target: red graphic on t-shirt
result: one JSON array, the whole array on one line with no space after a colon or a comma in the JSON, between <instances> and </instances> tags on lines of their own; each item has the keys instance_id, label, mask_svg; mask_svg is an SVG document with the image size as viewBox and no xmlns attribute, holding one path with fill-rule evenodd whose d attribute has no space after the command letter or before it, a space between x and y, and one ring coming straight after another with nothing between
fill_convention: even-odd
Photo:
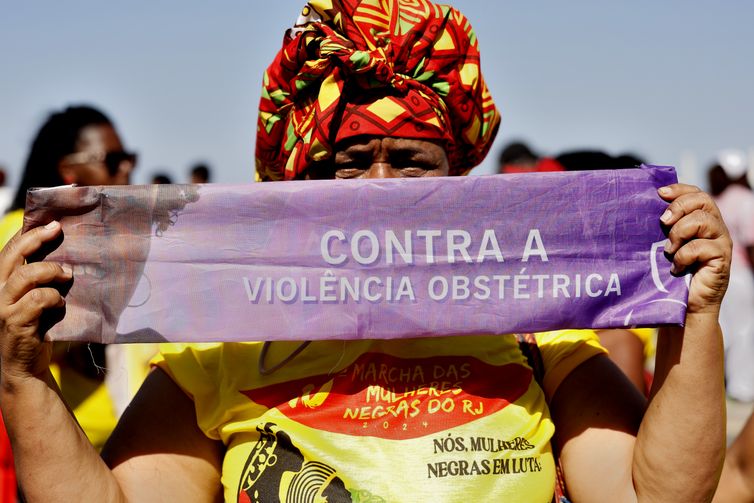
<instances>
[{"instance_id":1,"label":"red graphic on t-shirt","mask_svg":"<svg viewBox=\"0 0 754 503\"><path fill-rule=\"evenodd\" d=\"M491 365L471 357L445 356L420 359L405 359L378 353L367 353L336 375L319 375L241 392L257 403L269 408L276 408L290 419L319 430L362 436L373 436L388 439L404 439L420 437L453 428L499 411L516 400L528 389L531 379L531 372L527 367L517 364Z\"/></svg>"}]
</instances>

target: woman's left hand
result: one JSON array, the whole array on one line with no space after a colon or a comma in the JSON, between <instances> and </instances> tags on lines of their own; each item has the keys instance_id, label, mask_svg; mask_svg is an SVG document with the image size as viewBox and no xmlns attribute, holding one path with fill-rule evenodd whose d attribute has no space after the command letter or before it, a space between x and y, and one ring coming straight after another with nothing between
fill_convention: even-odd
<instances>
[{"instance_id":1,"label":"woman's left hand","mask_svg":"<svg viewBox=\"0 0 754 503\"><path fill-rule=\"evenodd\" d=\"M732 252L732 241L719 210L711 197L694 186L679 183L660 188L658 192L661 197L670 203L666 211L661 217L661 222L669 228L668 241L665 250L672 258L672 272L676 274L694 272L690 286L687 313L711 313L717 315L720 309L720 305L728 284Z\"/></svg>"}]
</instances>

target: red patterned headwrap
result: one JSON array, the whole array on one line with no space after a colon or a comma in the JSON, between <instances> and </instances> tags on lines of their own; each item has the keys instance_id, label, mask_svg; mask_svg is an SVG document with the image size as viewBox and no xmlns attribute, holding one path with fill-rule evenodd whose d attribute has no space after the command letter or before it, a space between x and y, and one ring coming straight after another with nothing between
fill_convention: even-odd
<instances>
[{"instance_id":1,"label":"red patterned headwrap","mask_svg":"<svg viewBox=\"0 0 754 503\"><path fill-rule=\"evenodd\" d=\"M428 0L312 0L305 6L296 26L286 33L282 48L264 75L256 144L256 174L263 180L294 179L314 162L329 159L337 141L359 135L385 136L442 141L448 155L451 175L463 174L482 161L491 146L500 118L480 72L480 59L476 36L467 19L452 7L434 4Z\"/></svg>"}]
</instances>

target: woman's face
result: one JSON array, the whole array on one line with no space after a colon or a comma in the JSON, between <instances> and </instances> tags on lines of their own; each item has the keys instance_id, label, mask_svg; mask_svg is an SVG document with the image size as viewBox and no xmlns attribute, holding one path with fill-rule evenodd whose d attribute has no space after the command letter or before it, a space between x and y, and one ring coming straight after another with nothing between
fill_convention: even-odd
<instances>
[{"instance_id":1,"label":"woman's face","mask_svg":"<svg viewBox=\"0 0 754 503\"><path fill-rule=\"evenodd\" d=\"M332 162L321 166L313 165L306 177L323 179L330 178L342 179L363 178L388 178L442 176L448 176L449 166L447 156L443 147L436 143L426 140L384 137L380 138L361 137L338 143Z\"/></svg>"},{"instance_id":2,"label":"woman's face","mask_svg":"<svg viewBox=\"0 0 754 503\"><path fill-rule=\"evenodd\" d=\"M61 161L59 169L64 182L77 184L82 186L99 185L125 185L129 183L131 173L135 167L133 155L125 152L119 137L112 126L108 124L89 125L81 130L76 146L76 152L69 157L74 158L74 162Z\"/></svg>"}]
</instances>

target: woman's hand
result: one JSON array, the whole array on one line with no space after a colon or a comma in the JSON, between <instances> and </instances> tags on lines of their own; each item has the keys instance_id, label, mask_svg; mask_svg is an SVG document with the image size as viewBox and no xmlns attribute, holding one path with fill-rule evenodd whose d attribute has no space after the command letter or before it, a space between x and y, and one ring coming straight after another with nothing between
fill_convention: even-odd
<instances>
[{"instance_id":1,"label":"woman's hand","mask_svg":"<svg viewBox=\"0 0 754 503\"><path fill-rule=\"evenodd\" d=\"M53 221L45 226L35 228L23 234L19 233L0 251L0 368L4 380L8 377L21 378L41 375L48 369L51 355L51 344L43 341L44 334L39 334L40 318L45 310L65 306L65 300L59 291L49 285L53 283L64 283L72 278L71 270L56 263L46 262L26 263L26 259L38 250L43 244L52 240L59 235L61 228L59 222Z\"/></svg>"},{"instance_id":2,"label":"woman's hand","mask_svg":"<svg viewBox=\"0 0 754 503\"><path fill-rule=\"evenodd\" d=\"M671 203L661 218L662 223L669 227L668 242L665 251L673 257L672 273L679 274L691 271L695 273L691 281L689 294L687 314L708 313L717 315L728 284L732 251L732 242L719 210L711 197L696 187L684 184L676 184L658 189L659 196Z\"/></svg>"}]
</instances>

